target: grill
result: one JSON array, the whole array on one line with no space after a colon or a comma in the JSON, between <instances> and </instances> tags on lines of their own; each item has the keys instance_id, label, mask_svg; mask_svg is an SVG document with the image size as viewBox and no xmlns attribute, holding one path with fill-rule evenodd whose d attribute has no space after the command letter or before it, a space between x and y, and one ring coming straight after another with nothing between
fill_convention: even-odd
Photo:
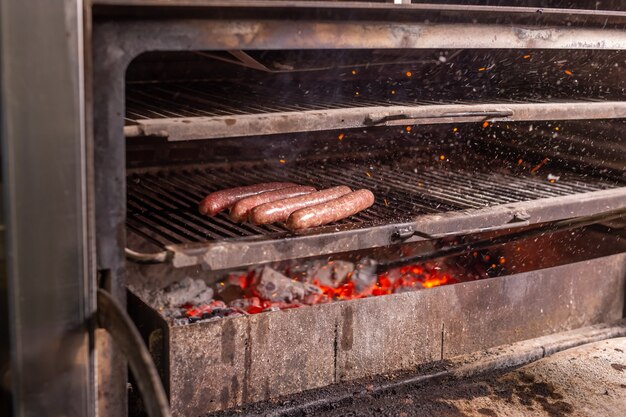
<instances>
[{"instance_id":1,"label":"grill","mask_svg":"<svg viewBox=\"0 0 626 417\"><path fill-rule=\"evenodd\" d=\"M337 383L398 371L503 344L623 317L624 270L623 239L610 223L574 230L550 229L581 217L596 219L626 206L626 181L622 141L626 102L624 13L526 8L348 2L207 2L134 1L109 1L95 11L93 26L93 119L95 246L99 282L130 312L156 361L174 416L189 417ZM337 185L371 189L377 198L372 208L333 224L292 233L281 224L261 226L233 223L225 212L211 218L199 214L197 205L209 192L268 181L289 181L321 188ZM124 415L127 365L107 346L99 363L110 384L99 384L111 415ZM215 300L199 307L194 300L162 309L157 291L183 281L212 287L200 294ZM282 287L323 291L313 279L319 265L330 267L337 281L339 264L349 269L327 299L311 294L272 300ZM380 279L394 280L393 264L413 272L426 265L438 280L419 287L395 287L384 293ZM376 288L343 292L366 278L369 260ZM445 250L466 250L466 244L474 250L442 259ZM504 244L482 253L488 239ZM247 306L261 289L259 305ZM446 262L459 273L447 277Z\"/></svg>"},{"instance_id":2,"label":"grill","mask_svg":"<svg viewBox=\"0 0 626 417\"><path fill-rule=\"evenodd\" d=\"M318 240L318 251L324 247L328 237L338 232L361 233L380 227L419 221L421 216L457 211L457 230L446 230L457 234L466 229L463 218L471 218L470 213L491 207L552 198L566 197L584 193L606 192L622 194L623 182L558 171L559 180L552 183L547 180L545 174L537 175L510 172L496 172L475 167L471 170L446 167L452 162L431 163L418 159L392 164L334 161L271 167L255 164L225 169L205 168L175 169L131 174L128 178L128 207L127 224L130 231L143 239L140 245L151 244L161 249L170 248L176 253L185 252L193 246L206 252L202 258L185 258L186 265L193 259L207 264L216 269L284 259L284 238L289 238L290 246L298 248L298 239L307 239L308 245L295 253L288 251L289 256L307 256L320 254L310 249L311 242ZM355 189L367 187L379 197L373 207L348 219L298 235L290 232L281 225L257 226L232 222L225 212L211 218L197 213L197 204L208 193L225 188L252 184L267 181L289 181L325 188L343 184ZM265 248L255 256L249 252L245 259L238 255L244 249L249 251L250 245ZM502 219L494 218L481 225L485 228L501 226ZM587 210L585 202L581 202L571 213L572 217ZM225 250L233 254L228 257L223 256ZM361 249L354 246L343 249ZM429 226L434 227L434 218Z\"/></svg>"}]
</instances>

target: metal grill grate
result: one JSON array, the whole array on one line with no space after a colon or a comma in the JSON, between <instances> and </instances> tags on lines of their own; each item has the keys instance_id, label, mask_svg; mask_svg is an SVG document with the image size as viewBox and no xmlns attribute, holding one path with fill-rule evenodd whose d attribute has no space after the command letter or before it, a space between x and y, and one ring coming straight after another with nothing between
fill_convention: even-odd
<instances>
[{"instance_id":1,"label":"metal grill grate","mask_svg":"<svg viewBox=\"0 0 626 417\"><path fill-rule=\"evenodd\" d=\"M287 180L320 188L344 184L354 189L370 188L376 196L376 203L372 208L336 224L330 231L359 229L378 225L401 223L423 215L463 210L480 209L525 201L574 195L620 187L616 183L564 173L558 182L550 183L542 176L519 175L481 171L448 170L440 166L428 166L416 163L401 166L383 165L372 166L362 163L337 163L309 164L273 167L255 166L226 169L181 169L129 175L128 180L128 210L127 223L130 230L151 242L161 246L244 238L265 239L280 239L291 234L281 225L258 226L233 223L224 212L213 218L200 215L197 210L197 203L210 192L226 188L268 181L282 181ZM328 233L328 227L320 232Z\"/></svg>"},{"instance_id":2,"label":"metal grill grate","mask_svg":"<svg viewBox=\"0 0 626 417\"><path fill-rule=\"evenodd\" d=\"M125 137L148 136L167 137L169 141L210 139L351 128L405 124L469 123L486 121L572 120L577 119L619 118L626 114L626 102L609 100L601 97L545 95L521 92L491 96L486 92L465 91L464 87L438 89L434 91L413 86L402 87L366 83L361 90L357 82L321 82L316 85L298 84L285 89L283 85L251 83L210 83L206 82L178 83L132 84L127 86Z\"/></svg>"},{"instance_id":3,"label":"metal grill grate","mask_svg":"<svg viewBox=\"0 0 626 417\"><path fill-rule=\"evenodd\" d=\"M358 88L358 84L348 83L329 83L313 85L301 85L279 89L261 84L229 83L210 83L204 82L182 83L141 84L128 84L126 97L127 123L133 123L144 119L232 116L286 112L299 112L309 110L323 110L366 107L389 106L414 106L452 104L528 103L548 103L537 94L531 96L486 98L467 100L459 100L452 90L445 95L434 96L432 92L407 87L406 92L389 87L384 88L367 83L367 89ZM607 100L579 97L579 101L600 102ZM565 97L559 100L552 97L551 102L572 102L571 98Z\"/></svg>"}]
</instances>

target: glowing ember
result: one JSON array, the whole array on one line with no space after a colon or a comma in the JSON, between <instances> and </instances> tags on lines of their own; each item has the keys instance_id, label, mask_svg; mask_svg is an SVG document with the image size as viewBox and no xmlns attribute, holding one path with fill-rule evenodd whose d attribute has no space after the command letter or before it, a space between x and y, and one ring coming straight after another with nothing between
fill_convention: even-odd
<instances>
[{"instance_id":1,"label":"glowing ember","mask_svg":"<svg viewBox=\"0 0 626 417\"><path fill-rule=\"evenodd\" d=\"M245 273L231 275L218 285L217 292L226 300L213 300L210 304L201 305L185 304L181 306L181 313L190 322L215 318L259 313L268 311L281 310L310 305L411 291L421 290L461 282L450 273L433 264L409 265L371 276L365 272L367 268L343 261L331 261L315 270L309 275L305 273L304 281L302 276L289 275L288 271L279 272L273 268L251 269ZM228 301L227 288L234 289L240 298ZM344 276L339 282L334 282L335 278Z\"/></svg>"}]
</instances>

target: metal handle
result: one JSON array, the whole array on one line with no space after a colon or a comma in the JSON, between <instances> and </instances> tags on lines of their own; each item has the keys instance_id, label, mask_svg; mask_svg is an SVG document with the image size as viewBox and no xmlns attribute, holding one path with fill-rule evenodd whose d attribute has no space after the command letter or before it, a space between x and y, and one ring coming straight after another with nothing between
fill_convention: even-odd
<instances>
[{"instance_id":1,"label":"metal handle","mask_svg":"<svg viewBox=\"0 0 626 417\"><path fill-rule=\"evenodd\" d=\"M170 411L166 394L160 379L155 365L137 329L126 312L111 296L108 292L98 288L97 295L97 317L99 326L107 330L126 357L137 382L149 417L171 417Z\"/></svg>"},{"instance_id":2,"label":"metal handle","mask_svg":"<svg viewBox=\"0 0 626 417\"><path fill-rule=\"evenodd\" d=\"M140 263L154 264L157 263L164 263L170 260L171 256L171 253L167 251L164 251L152 253L144 253L138 252L128 248L125 248L125 252L126 258L135 262Z\"/></svg>"},{"instance_id":3,"label":"metal handle","mask_svg":"<svg viewBox=\"0 0 626 417\"><path fill-rule=\"evenodd\" d=\"M544 224L529 230L516 231L491 238L484 239L441 248L432 251L387 262L382 262L377 265L376 273L380 273L396 267L407 265L413 263L418 263L460 254L467 253L476 250L480 250L524 239L542 235L548 233L552 233L584 227L603 222L607 222L626 218L626 207L586 216L577 217Z\"/></svg>"},{"instance_id":4,"label":"metal handle","mask_svg":"<svg viewBox=\"0 0 626 417\"><path fill-rule=\"evenodd\" d=\"M397 114L388 115L375 119L375 115L371 114L367 116L363 123L367 126L383 125L389 122L402 120L407 121L425 119L450 118L455 118L478 117L483 118L480 120L486 120L497 117L509 117L513 115L513 112L509 110L495 110L491 111L477 111L455 112L451 112L435 114L421 115L414 115L401 113Z\"/></svg>"},{"instance_id":5,"label":"metal handle","mask_svg":"<svg viewBox=\"0 0 626 417\"><path fill-rule=\"evenodd\" d=\"M417 230L412 226L407 226L397 229L392 235L392 240L400 241L404 241L412 237L417 236L427 239L437 239L460 235L483 233L508 229L525 227L530 225L530 215L524 211L516 211L509 222L494 226L480 227L469 229L457 230L450 232L432 234Z\"/></svg>"}]
</instances>

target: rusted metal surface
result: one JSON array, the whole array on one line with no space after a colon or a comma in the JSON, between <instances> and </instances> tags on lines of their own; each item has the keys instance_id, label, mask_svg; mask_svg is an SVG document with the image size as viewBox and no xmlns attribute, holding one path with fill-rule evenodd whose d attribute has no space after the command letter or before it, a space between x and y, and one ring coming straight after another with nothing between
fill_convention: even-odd
<instances>
[{"instance_id":1,"label":"rusted metal surface","mask_svg":"<svg viewBox=\"0 0 626 417\"><path fill-rule=\"evenodd\" d=\"M166 137L171 141L206 139L327 130L373 126L384 126L456 123L510 121L566 120L620 118L626 118L626 102L613 101L595 102L524 103L433 105L364 107L337 109L284 112L265 114L237 115L204 117L166 118L135 120L136 125L124 126L125 137L147 136Z\"/></svg>"},{"instance_id":2,"label":"rusted metal surface","mask_svg":"<svg viewBox=\"0 0 626 417\"><path fill-rule=\"evenodd\" d=\"M234 21L201 19L153 21L149 20L108 22L98 25L98 31L102 32L108 45L116 45L117 53L131 58L145 51L193 50L284 49L418 48L475 49L484 48L547 49L584 49L617 50L626 49L626 34L621 30L568 27L520 27L505 25L399 23L395 22L366 22L247 20Z\"/></svg>"},{"instance_id":3,"label":"rusted metal surface","mask_svg":"<svg viewBox=\"0 0 626 417\"><path fill-rule=\"evenodd\" d=\"M411 368L417 365L499 345L584 326L615 321L622 317L626 276L626 255L622 254L533 272L442 287L430 290L314 306L306 308L171 327L164 348L169 354L169 391L174 416L195 416L227 407L367 376Z\"/></svg>"}]
</instances>

